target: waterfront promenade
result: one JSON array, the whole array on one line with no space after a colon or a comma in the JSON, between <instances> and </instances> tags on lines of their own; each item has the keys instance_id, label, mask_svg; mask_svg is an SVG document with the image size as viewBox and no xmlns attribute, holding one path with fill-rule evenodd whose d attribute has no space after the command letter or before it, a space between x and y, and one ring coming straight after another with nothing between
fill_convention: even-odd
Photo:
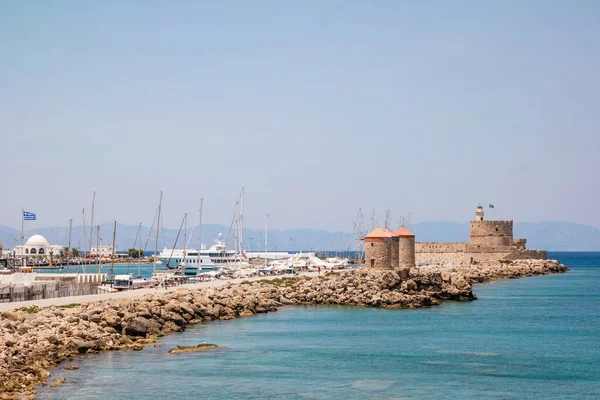
<instances>
[{"instance_id":1,"label":"waterfront promenade","mask_svg":"<svg viewBox=\"0 0 600 400\"><path fill-rule=\"evenodd\" d=\"M130 290L92 295L74 296L36 300L31 300L18 302L0 303L0 311L5 311L12 310L23 307L27 307L35 305L39 307L60 306L71 304L77 304L95 301L99 301L116 298L126 298L135 297L158 292L163 293L175 291L182 288L189 289L195 289L224 286L228 284L236 284L245 281L270 280L288 276L274 275L269 276L245 278L241 278L226 280L218 280L188 284L170 287L166 289L162 287ZM314 272L303 272L298 276L307 276L312 277L318 274Z\"/></svg>"}]
</instances>

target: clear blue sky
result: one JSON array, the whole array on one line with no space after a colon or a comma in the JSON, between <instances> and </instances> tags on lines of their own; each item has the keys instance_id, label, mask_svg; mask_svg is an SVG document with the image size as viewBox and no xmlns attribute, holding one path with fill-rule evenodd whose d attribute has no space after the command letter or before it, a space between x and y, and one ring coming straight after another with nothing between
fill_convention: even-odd
<instances>
[{"instance_id":1,"label":"clear blue sky","mask_svg":"<svg viewBox=\"0 0 600 400\"><path fill-rule=\"evenodd\" d=\"M389 208L394 218L411 212L413 221L468 221L479 202L496 204L489 217L525 221L561 220L599 225L600 127L600 1L407 1L0 1L0 136L2 175L0 225L20 227L20 207L38 214L38 221L27 226L67 225L70 216L77 222L83 207L89 212L93 189L98 193L96 221L151 224L160 189L164 191L165 226L177 227L184 212L196 213L204 196L206 223L228 223L241 186L246 187L246 226L261 227L268 212L271 226L281 228L307 227L350 231L357 208L375 209L379 220Z\"/></svg>"}]
</instances>

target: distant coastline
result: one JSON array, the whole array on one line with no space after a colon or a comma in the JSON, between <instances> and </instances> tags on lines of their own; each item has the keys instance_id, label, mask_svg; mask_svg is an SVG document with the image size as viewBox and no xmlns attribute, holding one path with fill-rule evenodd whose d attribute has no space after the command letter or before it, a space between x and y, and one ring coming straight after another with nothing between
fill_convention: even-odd
<instances>
[{"instance_id":1,"label":"distant coastline","mask_svg":"<svg viewBox=\"0 0 600 400\"><path fill-rule=\"evenodd\" d=\"M545 249L549 251L600 251L600 229L592 226L567 222L542 222L538 223L522 222L514 222L514 237L527 237L529 248ZM346 251L355 247L358 233L302 228L298 229L269 229L269 249L273 251ZM411 224L411 229L417 236L419 242L454 242L467 241L469 237L469 223L440 222L424 222ZM38 233L46 237L50 243L66 245L68 241L68 227L49 227L26 231L26 236ZM138 227L118 223L117 230L116 247L118 251L125 251L133 246ZM263 246L263 232L259 229L244 229L245 246L252 251L259 251ZM3 248L8 249L19 243L13 240L21 234L20 230L0 225L0 239L3 243ZM227 234L229 228L222 225L206 224L203 228L203 242L210 244L219 233ZM162 233L160 240L160 246L171 247L177 235L177 229L164 229L164 237L166 244L162 242ZM73 229L73 247L79 247L77 240L82 236L81 227L76 225ZM101 229L102 237L112 237L112 224L102 224ZM147 235L149 227L142 227L142 234Z\"/></svg>"}]
</instances>

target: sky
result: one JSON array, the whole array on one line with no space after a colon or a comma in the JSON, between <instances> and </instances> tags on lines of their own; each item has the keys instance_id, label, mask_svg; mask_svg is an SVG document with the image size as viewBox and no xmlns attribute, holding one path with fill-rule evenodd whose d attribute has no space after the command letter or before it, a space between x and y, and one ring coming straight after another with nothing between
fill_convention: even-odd
<instances>
[{"instance_id":1,"label":"sky","mask_svg":"<svg viewBox=\"0 0 600 400\"><path fill-rule=\"evenodd\" d=\"M469 221L478 203L495 205L488 218L522 221L571 221L599 227L600 125L600 2L592 1L297 1L54 1L0 2L0 132L1 166L0 226L21 227L21 207L39 217L25 227L67 226L69 218L80 224L83 207L89 220L92 192L96 190L95 223L151 224L163 190L163 220L166 227L177 228L185 212L195 217L204 198L203 222L229 224L241 187L245 187L245 226L255 228L263 227L268 213L270 228L306 228L350 231L359 207L368 219L373 209L379 222L390 209L393 222L410 213L412 221Z\"/></svg>"}]
</instances>

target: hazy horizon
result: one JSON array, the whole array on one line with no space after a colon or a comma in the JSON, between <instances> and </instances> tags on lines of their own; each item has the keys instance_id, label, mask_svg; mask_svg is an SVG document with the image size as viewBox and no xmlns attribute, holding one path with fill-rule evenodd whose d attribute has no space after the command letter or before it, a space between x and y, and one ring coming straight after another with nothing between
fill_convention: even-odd
<instances>
[{"instance_id":1,"label":"hazy horizon","mask_svg":"<svg viewBox=\"0 0 600 400\"><path fill-rule=\"evenodd\" d=\"M274 230L286 231L287 230L305 230L324 231L332 233L339 232L350 233L354 230L352 220L349 229L336 229L314 228L306 226L301 226L282 228L269 226L269 231ZM554 220L530 221L519 221L513 220L514 223L535 224L574 224L584 226L588 226L600 230L600 226L585 224L569 221ZM68 223L63 225L30 226L31 221L25 221L24 228L24 232L55 228L66 229L70 227ZM441 223L462 224L468 224L472 220L458 221L443 220L417 221L412 220L410 224L437 224ZM244 225L244 229L259 231L264 231L266 226L250 226ZM229 227L228 223L207 223L203 222L203 226L219 226ZM112 226L115 220L108 222L95 222L94 226L100 225L103 226ZM198 220L193 220L189 220L188 230L198 226ZM118 225L134 228L138 227L139 223L135 224L123 223L117 221ZM3 227L20 231L22 226L16 226L0 225L0 227ZM181 221L175 226L160 227L171 230L179 230ZM375 221L375 227L384 227L384 220ZM74 221L72 227L73 229L82 227L82 222L76 223ZM147 228L150 226L152 221L147 224L142 222L142 227ZM87 217L86 230L90 230L89 221ZM365 226L369 224L369 219L365 217L364 222ZM393 226L401 224L394 220L392 222ZM404 225L409 226L406 222Z\"/></svg>"},{"instance_id":2,"label":"hazy horizon","mask_svg":"<svg viewBox=\"0 0 600 400\"><path fill-rule=\"evenodd\" d=\"M584 251L600 251L600 228L566 222L548 222L536 223L516 221L514 225L514 238L527 238L527 248L551 250ZM269 248L273 250L306 250L311 249L344 251L356 248L359 237L367 231L365 226L360 232L313 230L308 228L290 229L269 229ZM469 240L469 222L418 222L410 225L409 229L416 234L416 242L463 242ZM42 234L51 244L62 244L66 246L70 237L75 248L89 248L90 227L83 230L79 224L70 231L68 227L48 227L25 231L25 240L35 234ZM137 226L118 224L116 238L117 248L122 250L141 245L137 241L140 236ZM231 243L236 238L226 225L205 224L202 230L202 242L209 246L220 233L223 239ZM245 227L243 237L244 247L248 250L258 250L258 245L264 243L264 227ZM182 247L184 232L178 233L178 228L164 228L159 235L159 248L171 248L179 236L179 246ZM0 226L0 240L7 249L19 244L20 229L9 228ZM106 223L101 226L99 238L94 227L94 243L100 242L104 244L110 243L113 235L113 223ZM153 248L155 241L155 231L143 225L141 233L144 245ZM197 227L188 226L187 237L192 248L197 244L198 232Z\"/></svg>"},{"instance_id":3,"label":"hazy horizon","mask_svg":"<svg viewBox=\"0 0 600 400\"><path fill-rule=\"evenodd\" d=\"M67 225L70 217L80 226L83 207L89 224L93 189L97 192L94 225L114 221L129 225L151 225L162 189L164 226L177 229L185 211L193 221L204 197L203 223L228 225L241 187L245 187L245 226L260 229L269 213L269 229L307 228L349 232L360 207L367 223L374 208L379 224L390 209L393 224L410 213L413 222L438 221L466 222L473 219L476 204L484 204L487 219L511 219L521 222L566 221L600 227L598 199L600 102L600 3L592 1L411 2L407 1L348 2L334 1L277 2L273 1L174 2L112 1L96 3L65 1L0 2L0 44L5 62L0 63L0 136L3 152L1 225L21 229L21 208L37 214L37 221L25 222L25 230Z\"/></svg>"}]
</instances>

